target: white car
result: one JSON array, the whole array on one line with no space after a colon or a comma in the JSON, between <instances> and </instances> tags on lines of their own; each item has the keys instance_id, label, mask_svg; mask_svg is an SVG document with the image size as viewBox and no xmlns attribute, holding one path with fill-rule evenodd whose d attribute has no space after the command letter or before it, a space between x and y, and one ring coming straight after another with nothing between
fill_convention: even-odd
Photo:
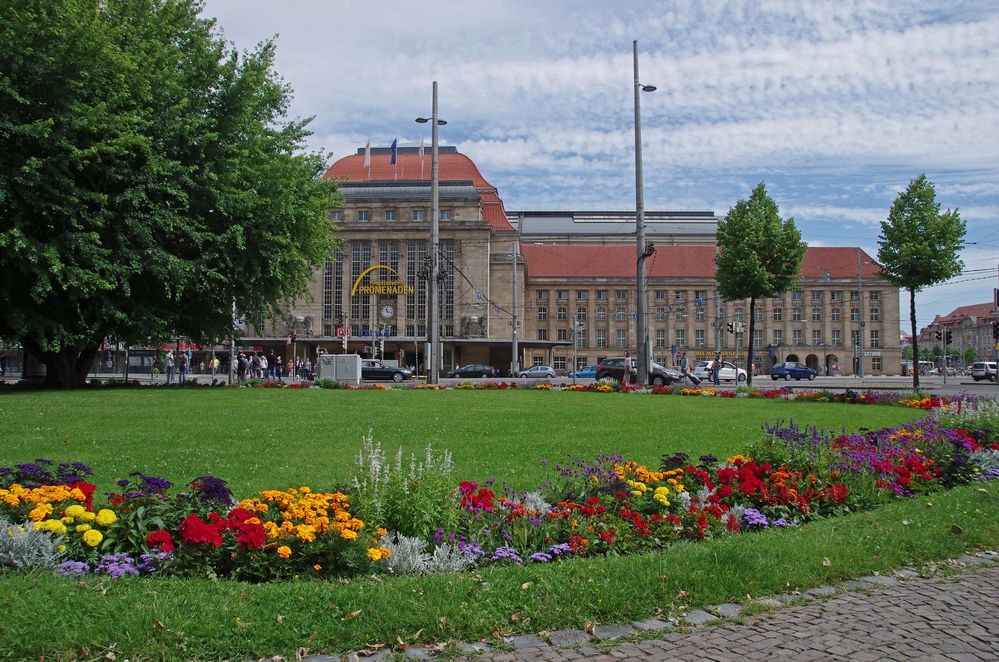
<instances>
[{"instance_id":1,"label":"white car","mask_svg":"<svg viewBox=\"0 0 999 662\"><path fill-rule=\"evenodd\" d=\"M739 368L730 362L723 361L719 376L720 381L736 381L740 383L747 381L747 372L743 369ZM696 363L692 372L697 377L703 380L711 381L711 371L707 368L713 361L704 360Z\"/></svg>"},{"instance_id":2,"label":"white car","mask_svg":"<svg viewBox=\"0 0 999 662\"><path fill-rule=\"evenodd\" d=\"M545 365L537 365L525 370L523 370L517 373L517 376L523 378L545 378L554 379L556 375L555 371L552 367Z\"/></svg>"}]
</instances>

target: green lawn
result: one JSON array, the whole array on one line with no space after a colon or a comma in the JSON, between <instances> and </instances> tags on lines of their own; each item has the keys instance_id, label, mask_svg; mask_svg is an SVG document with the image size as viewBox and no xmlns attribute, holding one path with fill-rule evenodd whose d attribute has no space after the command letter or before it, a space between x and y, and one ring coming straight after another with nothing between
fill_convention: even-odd
<instances>
[{"instance_id":1,"label":"green lawn","mask_svg":"<svg viewBox=\"0 0 999 662\"><path fill-rule=\"evenodd\" d=\"M419 454L427 445L452 450L459 478L481 480L494 476L528 490L551 477L551 469L541 466L541 460L557 461L568 453L589 458L599 453L618 451L627 457L656 467L662 454L684 451L694 458L705 452L723 456L738 452L760 435L762 423L791 419L829 429L888 426L916 418L922 412L898 407L693 397L527 391L380 391L233 389L161 389L147 388L69 392L8 392L0 395L0 467L44 457L57 461L81 461L92 467L100 491L110 490L116 480L136 470L183 484L206 473L227 479L238 497L263 489L307 485L322 489L345 481L367 431L392 456L398 448Z\"/></svg>"}]
</instances>

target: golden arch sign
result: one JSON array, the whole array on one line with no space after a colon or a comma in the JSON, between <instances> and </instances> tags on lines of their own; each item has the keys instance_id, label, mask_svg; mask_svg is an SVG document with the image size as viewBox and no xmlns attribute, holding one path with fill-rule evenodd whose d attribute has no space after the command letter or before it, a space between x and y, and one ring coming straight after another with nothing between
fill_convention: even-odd
<instances>
[{"instance_id":1,"label":"golden arch sign","mask_svg":"<svg viewBox=\"0 0 999 662\"><path fill-rule=\"evenodd\" d=\"M363 295L394 295L415 294L415 288L404 283L402 277L397 271L386 265L373 265L362 272L355 281L351 293L352 297L359 293ZM362 284L362 281L372 272L378 270L386 270L395 276L395 280L384 280L374 283Z\"/></svg>"}]
</instances>

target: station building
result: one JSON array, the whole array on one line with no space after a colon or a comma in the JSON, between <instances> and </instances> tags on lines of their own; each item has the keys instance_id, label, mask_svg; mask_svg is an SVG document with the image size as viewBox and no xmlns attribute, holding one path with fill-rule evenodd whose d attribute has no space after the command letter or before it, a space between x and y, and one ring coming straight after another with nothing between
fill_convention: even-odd
<instances>
[{"instance_id":1,"label":"station building","mask_svg":"<svg viewBox=\"0 0 999 662\"><path fill-rule=\"evenodd\" d=\"M565 371L637 349L635 211L507 211L497 188L487 181L474 163L454 147L439 148L440 323L442 372L469 363L487 363L508 372L513 361L513 331L516 322L519 366L547 364ZM654 361L670 366L678 349L703 359L718 351L741 364L748 341L754 343L757 369L764 373L773 361L801 361L825 374L853 374L862 360L865 375L898 374L901 360L898 289L879 278L872 258L857 247L809 247L802 264L802 278L792 292L757 302L754 338L727 332L728 322L743 322L748 330L749 301L721 302L715 287L715 235L719 217L711 211L647 211L646 239L655 244L655 254L646 260L648 330ZM371 148L370 166L366 166L364 148L335 162L325 175L337 180L345 204L331 211L341 246L315 275L310 300L291 303L285 316L248 332L241 345L265 349L276 344L284 352L288 335L295 333L297 355L346 352L393 359L424 372L428 311L428 253L430 226L431 162L415 147L399 147L394 165L388 148Z\"/></svg>"}]
</instances>

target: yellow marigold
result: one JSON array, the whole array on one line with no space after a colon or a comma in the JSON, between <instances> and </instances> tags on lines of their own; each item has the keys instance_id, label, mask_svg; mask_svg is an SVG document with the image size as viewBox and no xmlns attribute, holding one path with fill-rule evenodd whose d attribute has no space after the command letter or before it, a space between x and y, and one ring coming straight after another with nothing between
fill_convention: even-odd
<instances>
[{"instance_id":1,"label":"yellow marigold","mask_svg":"<svg viewBox=\"0 0 999 662\"><path fill-rule=\"evenodd\" d=\"M86 511L82 505L74 504L65 509L64 514L65 516L77 518L82 516Z\"/></svg>"},{"instance_id":2,"label":"yellow marigold","mask_svg":"<svg viewBox=\"0 0 999 662\"><path fill-rule=\"evenodd\" d=\"M109 526L118 520L116 514L111 509L102 509L97 514L95 520L98 525L104 527Z\"/></svg>"},{"instance_id":3,"label":"yellow marigold","mask_svg":"<svg viewBox=\"0 0 999 662\"><path fill-rule=\"evenodd\" d=\"M91 526L88 524L80 524L75 527L75 530L79 533L83 533L91 529Z\"/></svg>"},{"instance_id":4,"label":"yellow marigold","mask_svg":"<svg viewBox=\"0 0 999 662\"><path fill-rule=\"evenodd\" d=\"M53 509L51 505L46 503L41 503L32 509L28 514L29 519L37 522L45 519L48 515L52 513Z\"/></svg>"},{"instance_id":5,"label":"yellow marigold","mask_svg":"<svg viewBox=\"0 0 999 662\"><path fill-rule=\"evenodd\" d=\"M76 521L73 517L66 516L61 518L62 523L67 525L72 524Z\"/></svg>"},{"instance_id":6,"label":"yellow marigold","mask_svg":"<svg viewBox=\"0 0 999 662\"><path fill-rule=\"evenodd\" d=\"M367 548L367 555L371 560L376 562L382 559L392 556L389 550L383 547L379 547L377 548Z\"/></svg>"},{"instance_id":7,"label":"yellow marigold","mask_svg":"<svg viewBox=\"0 0 999 662\"><path fill-rule=\"evenodd\" d=\"M315 528L308 525L298 525L297 538L301 541L307 543L315 542Z\"/></svg>"},{"instance_id":8,"label":"yellow marigold","mask_svg":"<svg viewBox=\"0 0 999 662\"><path fill-rule=\"evenodd\" d=\"M41 523L41 529L57 534L65 534L67 529L65 525L58 519L49 519Z\"/></svg>"},{"instance_id":9,"label":"yellow marigold","mask_svg":"<svg viewBox=\"0 0 999 662\"><path fill-rule=\"evenodd\" d=\"M387 535L388 531L384 528L383 527L379 527L377 528L376 529L376 534L379 538L384 536Z\"/></svg>"},{"instance_id":10,"label":"yellow marigold","mask_svg":"<svg viewBox=\"0 0 999 662\"><path fill-rule=\"evenodd\" d=\"M276 551L279 557L286 559L290 557L292 552L291 548L287 546L279 546Z\"/></svg>"},{"instance_id":11,"label":"yellow marigold","mask_svg":"<svg viewBox=\"0 0 999 662\"><path fill-rule=\"evenodd\" d=\"M99 530L91 529L83 533L82 537L84 544L90 547L94 547L102 541L103 536Z\"/></svg>"},{"instance_id":12,"label":"yellow marigold","mask_svg":"<svg viewBox=\"0 0 999 662\"><path fill-rule=\"evenodd\" d=\"M96 519L96 515L92 512L86 511L77 518L83 522L91 522Z\"/></svg>"},{"instance_id":13,"label":"yellow marigold","mask_svg":"<svg viewBox=\"0 0 999 662\"><path fill-rule=\"evenodd\" d=\"M345 529L340 532L340 535L343 539L352 540L356 539L358 534L354 531L349 529Z\"/></svg>"}]
</instances>

